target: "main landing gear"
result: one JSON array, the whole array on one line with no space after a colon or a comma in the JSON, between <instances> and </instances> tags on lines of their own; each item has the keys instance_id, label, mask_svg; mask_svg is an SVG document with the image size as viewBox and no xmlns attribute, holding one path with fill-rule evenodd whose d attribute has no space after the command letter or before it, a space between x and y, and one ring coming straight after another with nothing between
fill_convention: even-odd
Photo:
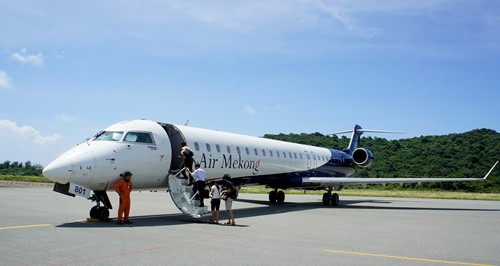
<instances>
[{"instance_id":1,"label":"main landing gear","mask_svg":"<svg viewBox=\"0 0 500 266\"><path fill-rule=\"evenodd\" d=\"M327 192L324 193L322 199L323 205L327 206L331 204L333 206L338 206L339 204L339 197L338 193L333 193L332 195L333 187L331 186L329 186Z\"/></svg>"},{"instance_id":2,"label":"main landing gear","mask_svg":"<svg viewBox=\"0 0 500 266\"><path fill-rule=\"evenodd\" d=\"M323 205L327 206L331 205L332 206L339 206L339 202L340 202L338 193L333 193L332 195L333 187L329 186L327 190L328 191L323 194L322 201ZM280 204L284 203L285 199L285 195L284 191L279 191L276 187L275 189L269 192L269 202L272 203L276 203ZM336 189L341 190L341 186Z\"/></svg>"},{"instance_id":3,"label":"main landing gear","mask_svg":"<svg viewBox=\"0 0 500 266\"><path fill-rule=\"evenodd\" d=\"M276 187L274 190L269 192L269 199L270 203L275 203L282 204L285 200L285 195L284 191L278 191L278 190Z\"/></svg>"},{"instance_id":4,"label":"main landing gear","mask_svg":"<svg viewBox=\"0 0 500 266\"><path fill-rule=\"evenodd\" d=\"M96 202L96 206L92 207L90 211L90 218L95 219L99 219L100 221L104 221L109 220L109 209L112 209L112 206L106 191L94 191L94 194L88 199L94 202L95 201ZM101 206L101 202L102 204L104 206Z\"/></svg>"}]
</instances>

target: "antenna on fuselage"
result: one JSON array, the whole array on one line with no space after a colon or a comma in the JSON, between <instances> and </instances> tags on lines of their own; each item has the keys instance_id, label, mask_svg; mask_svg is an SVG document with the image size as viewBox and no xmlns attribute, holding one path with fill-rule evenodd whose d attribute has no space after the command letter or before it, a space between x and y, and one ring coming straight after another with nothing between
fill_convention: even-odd
<instances>
[{"instance_id":1,"label":"antenna on fuselage","mask_svg":"<svg viewBox=\"0 0 500 266\"><path fill-rule=\"evenodd\" d=\"M189 118L184 124L184 126L188 126L189 120Z\"/></svg>"}]
</instances>

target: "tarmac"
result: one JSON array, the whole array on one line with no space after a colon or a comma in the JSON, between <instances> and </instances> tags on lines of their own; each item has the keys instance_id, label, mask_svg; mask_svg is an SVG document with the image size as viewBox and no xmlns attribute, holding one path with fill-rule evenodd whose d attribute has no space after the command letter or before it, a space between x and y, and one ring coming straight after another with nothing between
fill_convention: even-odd
<instances>
[{"instance_id":1,"label":"tarmac","mask_svg":"<svg viewBox=\"0 0 500 266\"><path fill-rule=\"evenodd\" d=\"M447 265L500 265L500 201L439 200L429 199L346 197L341 197L340 207L322 206L320 195L287 195L285 204L278 205L268 204L267 195L241 193L233 205L237 226L213 225L208 223L208 218L194 219L184 215L176 208L165 191L153 192L132 192L131 225L118 225L113 221L96 223L87 221L92 202L80 197L74 198L54 192L51 187L0 187L0 265L218 265ZM118 205L114 205L111 214L112 220L116 219ZM115 193L109 192L113 204L119 203ZM221 222L225 222L225 211L222 203Z\"/></svg>"}]
</instances>

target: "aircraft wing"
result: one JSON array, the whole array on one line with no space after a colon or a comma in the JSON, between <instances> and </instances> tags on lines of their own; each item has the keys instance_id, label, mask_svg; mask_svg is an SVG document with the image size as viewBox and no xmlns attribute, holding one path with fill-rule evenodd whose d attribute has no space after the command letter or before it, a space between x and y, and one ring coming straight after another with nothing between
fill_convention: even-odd
<instances>
[{"instance_id":1,"label":"aircraft wing","mask_svg":"<svg viewBox=\"0 0 500 266\"><path fill-rule=\"evenodd\" d=\"M484 177L478 178L367 178L345 177L338 178L328 177L308 177L302 179L303 184L314 184L320 186L331 186L344 185L367 184L375 184L398 183L408 183L431 182L438 182L461 181L476 181L485 180L491 173L498 163L498 160Z\"/></svg>"}]
</instances>

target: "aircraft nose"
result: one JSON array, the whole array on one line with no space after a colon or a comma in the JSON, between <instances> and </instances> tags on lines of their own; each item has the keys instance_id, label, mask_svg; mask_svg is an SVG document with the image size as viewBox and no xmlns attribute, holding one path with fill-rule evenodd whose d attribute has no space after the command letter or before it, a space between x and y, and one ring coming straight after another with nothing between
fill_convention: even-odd
<instances>
[{"instance_id":1,"label":"aircraft nose","mask_svg":"<svg viewBox=\"0 0 500 266\"><path fill-rule=\"evenodd\" d=\"M73 173L72 165L74 165L72 160L64 156L59 156L56 160L52 161L49 165L44 168L42 172L43 176L55 182L59 183L64 184L68 183Z\"/></svg>"}]
</instances>

